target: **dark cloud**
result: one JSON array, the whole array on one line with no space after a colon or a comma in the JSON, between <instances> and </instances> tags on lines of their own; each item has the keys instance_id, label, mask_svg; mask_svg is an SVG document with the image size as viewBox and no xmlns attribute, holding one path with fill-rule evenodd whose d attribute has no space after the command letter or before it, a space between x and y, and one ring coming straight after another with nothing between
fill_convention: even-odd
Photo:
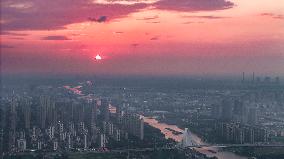
<instances>
[{"instance_id":1,"label":"dark cloud","mask_svg":"<svg viewBox=\"0 0 284 159\"><path fill-rule=\"evenodd\" d=\"M134 43L130 45L133 47L136 47L140 45L138 43Z\"/></svg>"},{"instance_id":2,"label":"dark cloud","mask_svg":"<svg viewBox=\"0 0 284 159\"><path fill-rule=\"evenodd\" d=\"M228 0L159 0L156 2L152 3L148 3L147 2L148 6L154 7L157 9L169 10L187 12L198 11L202 11L221 10L228 9L234 7L234 3ZM126 0L124 1L135 3L145 3L145 0L144 1L138 0ZM121 0L105 0L111 4L121 2Z\"/></svg>"},{"instance_id":3,"label":"dark cloud","mask_svg":"<svg viewBox=\"0 0 284 159\"><path fill-rule=\"evenodd\" d=\"M194 16L186 15L188 16L181 16L184 18L191 18L204 19L223 19L228 18L230 17L216 16L210 16L212 15L206 16L196 16L192 15Z\"/></svg>"},{"instance_id":4,"label":"dark cloud","mask_svg":"<svg viewBox=\"0 0 284 159\"><path fill-rule=\"evenodd\" d=\"M279 19L284 19L284 15L277 15L272 18Z\"/></svg>"},{"instance_id":5,"label":"dark cloud","mask_svg":"<svg viewBox=\"0 0 284 159\"><path fill-rule=\"evenodd\" d=\"M154 36L156 37L153 37L149 40L156 41L154 40L159 40L159 36Z\"/></svg>"},{"instance_id":6,"label":"dark cloud","mask_svg":"<svg viewBox=\"0 0 284 159\"><path fill-rule=\"evenodd\" d=\"M264 16L274 16L274 14L272 13L262 13L259 15Z\"/></svg>"},{"instance_id":7,"label":"dark cloud","mask_svg":"<svg viewBox=\"0 0 284 159\"><path fill-rule=\"evenodd\" d=\"M149 17L139 18L135 20L147 20L145 21L150 20L155 20L159 18L159 16L155 15L157 16Z\"/></svg>"},{"instance_id":8,"label":"dark cloud","mask_svg":"<svg viewBox=\"0 0 284 159\"><path fill-rule=\"evenodd\" d=\"M90 17L91 14L95 16L97 22L104 22L108 19L109 21L126 16L130 13L135 12L146 7L148 5L140 3L131 5L113 4L102 4L94 3L89 0L59 0L46 2L45 0L3 0L0 2L1 8L1 18L5 22L1 24L2 29L6 31L17 30L49 30L64 29L66 25L88 21L87 17ZM30 5L28 6L24 7L26 3Z\"/></svg>"},{"instance_id":9,"label":"dark cloud","mask_svg":"<svg viewBox=\"0 0 284 159\"><path fill-rule=\"evenodd\" d=\"M284 19L284 15L277 15L272 18L279 19Z\"/></svg>"},{"instance_id":10,"label":"dark cloud","mask_svg":"<svg viewBox=\"0 0 284 159\"><path fill-rule=\"evenodd\" d=\"M12 48L16 48L14 46L8 45L0 44L0 48L3 49L8 48L8 49Z\"/></svg>"},{"instance_id":11,"label":"dark cloud","mask_svg":"<svg viewBox=\"0 0 284 159\"><path fill-rule=\"evenodd\" d=\"M42 38L42 40L71 40L65 36L59 36L55 35L53 36L47 36Z\"/></svg>"},{"instance_id":12,"label":"dark cloud","mask_svg":"<svg viewBox=\"0 0 284 159\"><path fill-rule=\"evenodd\" d=\"M158 24L162 22L159 21L155 21L151 22L147 22L147 23Z\"/></svg>"},{"instance_id":13,"label":"dark cloud","mask_svg":"<svg viewBox=\"0 0 284 159\"><path fill-rule=\"evenodd\" d=\"M234 3L224 0L180 0L176 1L172 0L161 0L155 3L150 4L142 1L137 1L131 4L113 3L118 0L111 0L112 3L105 4L95 3L94 1L86 0L59 0L46 2L46 0L0 0L1 12L1 20L2 18L1 26L3 31L22 30L48 30L65 29L66 25L83 22L87 21L89 16L91 15L97 18L88 19L98 22L112 21L121 18L145 8L151 6L157 9L180 11L186 12L197 11L218 10L227 9L233 7ZM145 17L144 20L151 20L159 18L155 16L153 17Z\"/></svg>"},{"instance_id":14,"label":"dark cloud","mask_svg":"<svg viewBox=\"0 0 284 159\"><path fill-rule=\"evenodd\" d=\"M9 39L20 40L24 40L26 38L18 37L12 37Z\"/></svg>"},{"instance_id":15,"label":"dark cloud","mask_svg":"<svg viewBox=\"0 0 284 159\"><path fill-rule=\"evenodd\" d=\"M181 23L184 24L192 24L196 22L189 21L187 22Z\"/></svg>"},{"instance_id":16,"label":"dark cloud","mask_svg":"<svg viewBox=\"0 0 284 159\"><path fill-rule=\"evenodd\" d=\"M265 16L270 17L276 19L284 19L284 15L277 14L269 13L261 13L260 16Z\"/></svg>"},{"instance_id":17,"label":"dark cloud","mask_svg":"<svg viewBox=\"0 0 284 159\"><path fill-rule=\"evenodd\" d=\"M96 22L104 22L108 19L107 18L106 16L102 16L96 20L98 21Z\"/></svg>"},{"instance_id":18,"label":"dark cloud","mask_svg":"<svg viewBox=\"0 0 284 159\"><path fill-rule=\"evenodd\" d=\"M101 16L98 18L89 18L87 19L93 22L95 22L102 23L107 21L107 16Z\"/></svg>"},{"instance_id":19,"label":"dark cloud","mask_svg":"<svg viewBox=\"0 0 284 159\"><path fill-rule=\"evenodd\" d=\"M123 34L125 32L119 31L117 31L113 33L117 34Z\"/></svg>"},{"instance_id":20,"label":"dark cloud","mask_svg":"<svg viewBox=\"0 0 284 159\"><path fill-rule=\"evenodd\" d=\"M0 31L0 35L5 35L18 36L27 36L30 34L22 33L11 32L5 31Z\"/></svg>"},{"instance_id":21,"label":"dark cloud","mask_svg":"<svg viewBox=\"0 0 284 159\"><path fill-rule=\"evenodd\" d=\"M205 22L200 21L198 22L188 21L181 24L200 24Z\"/></svg>"},{"instance_id":22,"label":"dark cloud","mask_svg":"<svg viewBox=\"0 0 284 159\"><path fill-rule=\"evenodd\" d=\"M203 11L218 10L222 10L232 8L234 5L235 4L231 2L226 0L180 0L176 1L172 0L160 0L153 5L158 9L170 10L187 12L194 11Z\"/></svg>"}]
</instances>

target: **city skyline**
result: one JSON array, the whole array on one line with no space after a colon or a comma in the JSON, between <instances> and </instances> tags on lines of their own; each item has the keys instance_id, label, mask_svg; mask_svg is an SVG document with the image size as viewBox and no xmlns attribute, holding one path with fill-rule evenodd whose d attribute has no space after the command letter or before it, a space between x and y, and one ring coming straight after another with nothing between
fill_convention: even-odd
<instances>
[{"instance_id":1,"label":"city skyline","mask_svg":"<svg viewBox=\"0 0 284 159\"><path fill-rule=\"evenodd\" d=\"M168 83L158 80L135 80L135 84L128 80L115 79L110 81L106 80L100 81L96 79L73 80L68 77L56 81L44 79L22 81L16 78L14 83L4 83L1 89L0 110L0 151L4 158L27 156L31 158L38 158L47 157L53 154L52 158L80 158L106 156L113 158L117 156L132 158L170 159L172 156L181 155L180 159L208 159L213 157L221 159L243 159L255 156L258 158L264 156L277 159L283 158L283 139L284 135L283 114L284 93L283 84L279 80L266 77L262 80L246 80L235 82L231 80L224 82L216 82L208 80L201 83L192 81L172 80ZM158 154L170 154L163 156ZM240 152L229 150L240 150Z\"/></svg>"},{"instance_id":2,"label":"city skyline","mask_svg":"<svg viewBox=\"0 0 284 159\"><path fill-rule=\"evenodd\" d=\"M5 0L1 2L1 69L3 74L43 74L124 75L188 76L193 75L239 75L243 72L252 73L262 76L284 76L283 68L284 33L284 2L280 0L267 1L223 0L204 0L200 1L188 0L181 0L177 2L166 0L140 0L136 1L124 0L90 0L70 1L63 0L47 3L42 0L33 0L17 1Z\"/></svg>"}]
</instances>

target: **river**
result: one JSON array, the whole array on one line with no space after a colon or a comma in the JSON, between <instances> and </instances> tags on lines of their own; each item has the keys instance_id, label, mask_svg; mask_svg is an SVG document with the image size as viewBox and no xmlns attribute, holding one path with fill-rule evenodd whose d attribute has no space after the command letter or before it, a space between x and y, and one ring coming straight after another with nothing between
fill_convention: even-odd
<instances>
[{"instance_id":1,"label":"river","mask_svg":"<svg viewBox=\"0 0 284 159\"><path fill-rule=\"evenodd\" d=\"M170 138L178 142L181 142L183 137L183 134L173 134L173 131L170 130L172 130L183 133L184 131L177 126L175 125L171 125L164 123L159 123L156 119L147 117L141 116L146 124L147 123L153 127L160 129L167 139ZM247 157L245 157L239 156L231 152L223 151L220 150L220 149L212 147L204 147L200 148L194 148L199 152L205 154L209 157L213 157L215 156L219 158L217 159L247 159ZM75 94L82 96L84 95L80 89L83 86L72 87L68 86L64 86L66 89L74 93ZM192 139L195 143L204 145L205 144L200 137L199 137L191 132L190 133L191 141ZM110 106L110 111L111 113L115 113L116 112L116 108L112 106ZM212 150L217 153L213 153L207 150Z\"/></svg>"},{"instance_id":2,"label":"river","mask_svg":"<svg viewBox=\"0 0 284 159\"><path fill-rule=\"evenodd\" d=\"M143 119L145 123L147 123L151 126L160 129L167 139L170 138L178 142L181 142L183 137L183 134L173 134L173 131L169 130L170 129L183 133L184 131L177 126L175 125L171 125L164 123L159 123L156 119L142 116ZM223 151L220 149L213 147L203 147L201 148L194 148L199 152L205 154L209 157L213 157L215 156L219 158L217 159L248 159L247 157L243 157L235 154L231 152ZM200 137L197 136L197 135L190 132L191 136L191 140L198 144L205 144ZM212 153L212 149L215 152L217 153Z\"/></svg>"}]
</instances>

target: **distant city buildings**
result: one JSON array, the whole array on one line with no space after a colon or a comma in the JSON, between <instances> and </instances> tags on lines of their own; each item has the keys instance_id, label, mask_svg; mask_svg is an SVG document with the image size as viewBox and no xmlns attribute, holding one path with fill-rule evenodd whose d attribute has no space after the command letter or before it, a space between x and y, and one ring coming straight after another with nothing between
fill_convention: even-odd
<instances>
[{"instance_id":1,"label":"distant city buildings","mask_svg":"<svg viewBox=\"0 0 284 159\"><path fill-rule=\"evenodd\" d=\"M232 123L222 122L217 122L215 126L215 130L221 140L225 143L229 143L242 144L246 143L253 144L261 142L267 142L268 140L268 132L266 129L255 126L243 125L238 123L230 122Z\"/></svg>"},{"instance_id":2,"label":"distant city buildings","mask_svg":"<svg viewBox=\"0 0 284 159\"><path fill-rule=\"evenodd\" d=\"M59 88L47 86L40 86L34 89L34 93L23 93L19 91L1 98L0 145L1 152L8 152L15 153L29 151L45 151L58 152L98 150L121 146L125 148L130 144L148 144L147 147L155 147L156 139L165 138L157 129L158 136L145 133L149 128L139 114L149 117L153 117L162 122L174 124L178 126L185 126L202 137L208 143L246 144L245 143L255 144L271 142L273 138L284 136L283 126L284 92L279 78L264 78L256 77L253 73L251 78L246 78L244 73L243 83L235 82L205 83L210 86L200 85L177 89L171 87L147 88L141 87L128 88L104 87L97 90L96 95L92 94L84 95L84 91L73 90L77 88L85 89L89 92L93 89L76 86ZM184 145L190 144L191 140L181 140ZM149 142L149 138L154 141ZM272 83L267 85L263 83Z\"/></svg>"},{"instance_id":3,"label":"distant city buildings","mask_svg":"<svg viewBox=\"0 0 284 159\"><path fill-rule=\"evenodd\" d=\"M254 71L251 75L252 76L246 76L245 72L242 73L242 78L241 82L244 84L248 84L263 85L275 85L275 84L279 85L280 83L280 77L276 76L277 77L271 77L267 76L263 77L255 76L255 75Z\"/></svg>"}]
</instances>

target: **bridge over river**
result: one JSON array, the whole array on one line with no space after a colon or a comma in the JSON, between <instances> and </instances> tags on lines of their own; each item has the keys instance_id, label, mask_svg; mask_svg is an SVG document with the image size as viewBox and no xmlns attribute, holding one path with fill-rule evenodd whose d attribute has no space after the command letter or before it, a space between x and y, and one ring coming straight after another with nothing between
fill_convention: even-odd
<instances>
[{"instance_id":1,"label":"bridge over river","mask_svg":"<svg viewBox=\"0 0 284 159\"><path fill-rule=\"evenodd\" d=\"M202 139L195 134L192 133L189 129L185 129L185 130L181 129L176 125L170 125L165 123L161 123L154 118L152 117L146 117L142 116L145 122L152 126L153 127L160 129L163 134L164 134L166 138L170 138L178 142L178 144L172 148L186 149L193 148L199 152L205 154L209 157L217 156L220 159L247 159L248 157L239 156L239 155L233 153L233 152L224 151L220 148L229 147L283 147L284 145L278 145L256 144L211 144L203 142ZM180 133L175 133L178 132Z\"/></svg>"},{"instance_id":2,"label":"bridge over river","mask_svg":"<svg viewBox=\"0 0 284 159\"><path fill-rule=\"evenodd\" d=\"M201 141L196 141L195 138L191 132L186 128L185 128L182 139L180 143L178 143L178 146L182 148L193 148L210 147L220 148L231 147L284 147L284 144L258 144L260 143L254 144L208 144L204 143Z\"/></svg>"}]
</instances>

